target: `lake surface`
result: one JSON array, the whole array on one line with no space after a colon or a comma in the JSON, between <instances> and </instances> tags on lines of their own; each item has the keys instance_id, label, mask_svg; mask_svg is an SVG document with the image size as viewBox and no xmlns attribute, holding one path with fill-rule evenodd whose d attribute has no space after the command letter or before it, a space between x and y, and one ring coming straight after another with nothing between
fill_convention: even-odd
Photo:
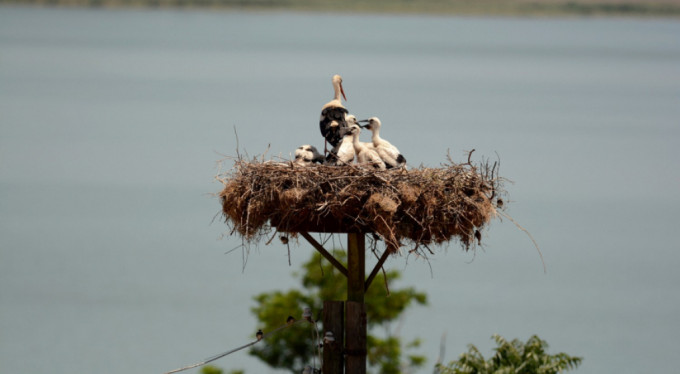
<instances>
[{"instance_id":1,"label":"lake surface","mask_svg":"<svg viewBox=\"0 0 680 374\"><path fill-rule=\"evenodd\" d=\"M380 116L385 137L398 146L412 165L438 166L448 154L462 162L471 148L477 160L501 158L501 175L508 179L509 214L534 235L546 259L547 274L528 237L507 220L496 220L485 233L484 246L466 254L456 244L436 250L430 261L396 256L386 264L405 273L391 288L412 286L429 294L429 306L412 308L392 331L409 340L421 336L429 374L439 352L440 337L446 332L446 362L456 358L471 342L490 355L492 333L524 340L536 333L550 344L552 351L585 357L579 373L674 372L680 332L680 253L675 235L680 224L680 22L667 20L603 19L525 19L186 11L41 9L1 6L0 19L0 373L160 373L248 343L258 327L250 311L254 294L299 286L292 274L313 250L303 242L292 247L289 267L287 249L279 241L242 251L240 242L215 215L219 212L216 160L242 152L287 158L298 145L309 143L322 147L317 125L320 107L332 97L331 75L342 73L350 111L359 117ZM271 371L243 351L215 362L217 366L254 373Z\"/></svg>"}]
</instances>

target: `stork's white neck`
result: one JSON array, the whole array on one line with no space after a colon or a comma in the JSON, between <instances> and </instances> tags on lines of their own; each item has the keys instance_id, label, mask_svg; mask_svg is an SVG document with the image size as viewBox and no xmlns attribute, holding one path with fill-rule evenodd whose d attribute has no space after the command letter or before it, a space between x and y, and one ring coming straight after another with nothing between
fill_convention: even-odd
<instances>
[{"instance_id":1,"label":"stork's white neck","mask_svg":"<svg viewBox=\"0 0 680 374\"><path fill-rule=\"evenodd\" d=\"M356 132L352 134L353 138L352 140L355 147L359 146L360 145L359 134L360 133Z\"/></svg>"},{"instance_id":2,"label":"stork's white neck","mask_svg":"<svg viewBox=\"0 0 680 374\"><path fill-rule=\"evenodd\" d=\"M341 102L341 92L340 83L334 82L333 86L334 88L334 100Z\"/></svg>"},{"instance_id":3,"label":"stork's white neck","mask_svg":"<svg viewBox=\"0 0 680 374\"><path fill-rule=\"evenodd\" d=\"M381 138L379 134L379 128L375 127L377 128L372 128L372 142L375 144L379 143L381 139Z\"/></svg>"}]
</instances>

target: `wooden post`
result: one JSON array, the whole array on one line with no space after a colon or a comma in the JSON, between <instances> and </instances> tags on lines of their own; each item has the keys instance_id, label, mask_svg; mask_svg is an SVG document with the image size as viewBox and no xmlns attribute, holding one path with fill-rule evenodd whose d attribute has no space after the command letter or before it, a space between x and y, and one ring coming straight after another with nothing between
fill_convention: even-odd
<instances>
[{"instance_id":1,"label":"wooden post","mask_svg":"<svg viewBox=\"0 0 680 374\"><path fill-rule=\"evenodd\" d=\"M348 289L347 300L364 303L365 285L365 234L361 233L348 233Z\"/></svg>"},{"instance_id":2,"label":"wooden post","mask_svg":"<svg viewBox=\"0 0 680 374\"><path fill-rule=\"evenodd\" d=\"M346 350L346 373L357 374L366 374L366 362L367 350L366 343L367 327L366 314L364 302L365 288L365 234L361 233L348 233L348 273L347 277L348 283L348 290L346 308L347 321L345 326Z\"/></svg>"},{"instance_id":3,"label":"wooden post","mask_svg":"<svg viewBox=\"0 0 680 374\"><path fill-rule=\"evenodd\" d=\"M344 302L340 301L324 301L323 308L323 333L325 338L327 332L332 332L334 340L334 342L328 342L324 341L323 350L323 361L322 372L325 374L343 374L344 370L344 361L343 357L344 341Z\"/></svg>"},{"instance_id":4,"label":"wooden post","mask_svg":"<svg viewBox=\"0 0 680 374\"><path fill-rule=\"evenodd\" d=\"M363 303L348 301L346 305L347 313L346 340L347 340L346 357L346 369L345 373L360 374L366 374L366 361L367 351L366 336L367 324L365 304Z\"/></svg>"}]
</instances>

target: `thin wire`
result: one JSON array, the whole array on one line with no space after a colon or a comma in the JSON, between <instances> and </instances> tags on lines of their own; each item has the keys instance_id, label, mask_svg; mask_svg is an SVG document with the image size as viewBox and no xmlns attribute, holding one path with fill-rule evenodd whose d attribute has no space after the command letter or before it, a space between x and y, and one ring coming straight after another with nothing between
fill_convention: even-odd
<instances>
[{"instance_id":1,"label":"thin wire","mask_svg":"<svg viewBox=\"0 0 680 374\"><path fill-rule=\"evenodd\" d=\"M261 338L256 340L237 348L231 350L208 358L203 361L187 366L172 370L163 374L171 374L179 372L204 365L226 356L232 353L239 351L248 347L252 346L260 341L273 334L288 327L292 326L300 322L306 321L303 318L292 323L287 323L265 334L263 334Z\"/></svg>"},{"instance_id":2,"label":"thin wire","mask_svg":"<svg viewBox=\"0 0 680 374\"><path fill-rule=\"evenodd\" d=\"M315 343L315 348L317 351L320 366L322 363L322 358L321 345L322 341L320 337L318 326L314 320L312 323L314 327L314 330L312 330L312 338ZM313 355L314 359L313 360L313 365L311 366L315 367L316 365L316 357L317 356Z\"/></svg>"},{"instance_id":3,"label":"thin wire","mask_svg":"<svg viewBox=\"0 0 680 374\"><path fill-rule=\"evenodd\" d=\"M303 318L310 322L314 328L311 332L312 334L312 341L314 342L315 348L318 352L319 364L322 365L321 341L318 326L317 321L312 318L311 313L311 308L304 308ZM316 366L316 355L312 354L312 366Z\"/></svg>"}]
</instances>

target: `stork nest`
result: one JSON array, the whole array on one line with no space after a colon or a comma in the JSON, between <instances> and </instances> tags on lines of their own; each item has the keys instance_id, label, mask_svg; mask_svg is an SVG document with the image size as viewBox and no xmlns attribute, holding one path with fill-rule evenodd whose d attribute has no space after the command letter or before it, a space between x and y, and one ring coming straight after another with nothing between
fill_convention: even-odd
<instances>
[{"instance_id":1,"label":"stork nest","mask_svg":"<svg viewBox=\"0 0 680 374\"><path fill-rule=\"evenodd\" d=\"M383 238L389 250L394 252L409 241L417 247L445 243L457 238L466 250L477 241L481 241L481 230L496 214L496 208L502 206L502 179L496 176L496 163L491 167L488 162L473 166L468 158L468 163L456 164L450 160L440 168L395 169L379 171L354 165L342 166L297 166L290 162L252 161L237 159L231 171L217 177L225 186L219 194L226 223L232 225L232 233L237 232L247 241L252 241L276 231L295 235L301 232L352 232L373 233Z\"/></svg>"}]
</instances>

